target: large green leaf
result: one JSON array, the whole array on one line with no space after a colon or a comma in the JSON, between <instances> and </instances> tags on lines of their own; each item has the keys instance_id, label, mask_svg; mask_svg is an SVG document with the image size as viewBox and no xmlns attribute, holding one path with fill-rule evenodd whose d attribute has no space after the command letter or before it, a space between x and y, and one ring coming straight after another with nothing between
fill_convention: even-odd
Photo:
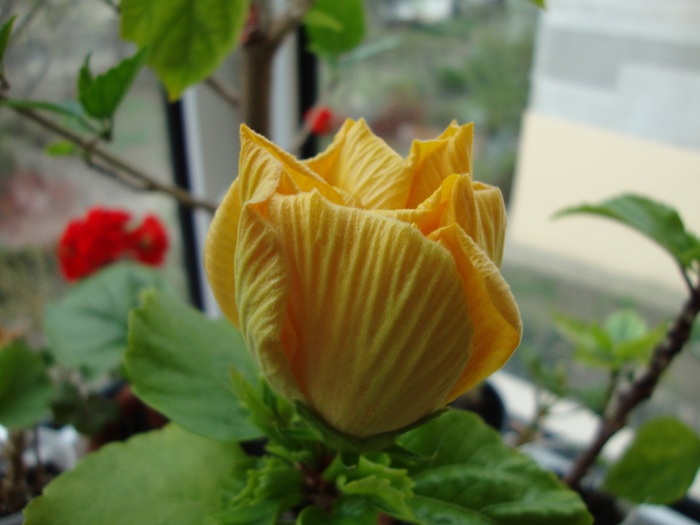
<instances>
[{"instance_id":1,"label":"large green leaf","mask_svg":"<svg viewBox=\"0 0 700 525\"><path fill-rule=\"evenodd\" d=\"M365 23L364 8L362 0L317 0L306 16L305 23L305 29L309 39L309 49L313 52L322 56L332 57L349 51L355 47L362 41L365 31ZM335 25L329 24L329 20L339 22ZM326 20L326 24L318 22Z\"/></svg>"},{"instance_id":2,"label":"large green leaf","mask_svg":"<svg viewBox=\"0 0 700 525\"><path fill-rule=\"evenodd\" d=\"M97 118L112 118L116 110L132 84L141 68L144 60L145 50L141 50L131 57L123 60L116 66L104 73L93 78L89 66L90 55L87 56L79 74L78 85L78 97L85 111L91 116Z\"/></svg>"},{"instance_id":3,"label":"large green leaf","mask_svg":"<svg viewBox=\"0 0 700 525\"><path fill-rule=\"evenodd\" d=\"M316 506L308 506L300 514L295 525L376 525L378 512L365 498L358 496L352 496L342 495L334 501L330 514L324 510Z\"/></svg>"},{"instance_id":4,"label":"large green leaf","mask_svg":"<svg viewBox=\"0 0 700 525\"><path fill-rule=\"evenodd\" d=\"M92 525L99 524L120 525L201 525L208 516L222 510L222 488L231 476L237 463L247 459L237 444L220 442L196 436L172 424L162 430L139 435L126 442L110 444L82 459L74 470L64 473L47 486L42 496L32 501L25 511L25 525Z\"/></svg>"},{"instance_id":5,"label":"large green leaf","mask_svg":"<svg viewBox=\"0 0 700 525\"><path fill-rule=\"evenodd\" d=\"M683 497L692 483L700 466L700 437L689 427L674 417L661 417L649 421L639 428L634 440L620 460L611 467L605 481L605 488L612 494L639 503L668 504L676 501Z\"/></svg>"},{"instance_id":6,"label":"large green leaf","mask_svg":"<svg viewBox=\"0 0 700 525\"><path fill-rule=\"evenodd\" d=\"M48 411L51 396L53 392L53 386L47 373L47 367L41 357L20 341L16 341L0 349L0 424L9 427L29 427L38 423L40 418Z\"/></svg>"},{"instance_id":7,"label":"large green leaf","mask_svg":"<svg viewBox=\"0 0 700 525\"><path fill-rule=\"evenodd\" d=\"M401 446L427 458L409 466L409 472L415 483L414 498L408 501L417 518L427 523L439 523L448 525L589 525L593 521L579 496L561 483L553 473L543 470L531 459L506 446L498 434L473 413L455 410L447 413L439 418L404 435L400 440Z\"/></svg>"},{"instance_id":8,"label":"large green leaf","mask_svg":"<svg viewBox=\"0 0 700 525\"><path fill-rule=\"evenodd\" d=\"M50 343L50 348L59 364L83 369L89 377L117 370L127 346L127 327L129 310L139 304L139 296L143 290L150 287L167 288L164 278L160 273L144 266L126 262L113 265L84 280L72 288L62 301L48 306L45 318L45 331Z\"/></svg>"},{"instance_id":9,"label":"large green leaf","mask_svg":"<svg viewBox=\"0 0 700 525\"><path fill-rule=\"evenodd\" d=\"M257 381L256 367L238 331L226 320L211 321L194 309L165 293L151 291L144 294L142 307L132 311L129 324L129 349L125 356L125 365L135 393L148 404L182 426L203 436L223 440L243 440L258 437L261 433L248 421L246 411L241 407L229 377L229 371L233 366L250 381Z\"/></svg>"},{"instance_id":10,"label":"large green leaf","mask_svg":"<svg viewBox=\"0 0 700 525\"><path fill-rule=\"evenodd\" d=\"M554 217L585 213L611 218L636 230L656 242L666 250L685 268L690 267L693 260L700 258L700 241L693 235L687 232L677 211L672 208L642 196L628 194L624 194L597 204L586 204L565 209L557 213Z\"/></svg>"},{"instance_id":11,"label":"large green leaf","mask_svg":"<svg viewBox=\"0 0 700 525\"><path fill-rule=\"evenodd\" d=\"M249 0L122 0L120 4L121 20L121 36L126 40L135 42L142 48L147 48L147 63L154 69L166 88L170 99L177 99L186 88L204 79L216 69L237 43L248 12Z\"/></svg>"}]
</instances>

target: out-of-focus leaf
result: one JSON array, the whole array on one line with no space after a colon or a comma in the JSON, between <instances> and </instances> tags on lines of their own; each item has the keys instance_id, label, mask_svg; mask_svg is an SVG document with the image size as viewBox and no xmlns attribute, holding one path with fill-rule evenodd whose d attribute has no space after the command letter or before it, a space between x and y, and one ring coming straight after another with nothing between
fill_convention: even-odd
<instances>
[{"instance_id":1,"label":"out-of-focus leaf","mask_svg":"<svg viewBox=\"0 0 700 525\"><path fill-rule=\"evenodd\" d=\"M655 328L642 334L638 338L626 341L617 345L613 348L613 354L620 363L635 361L644 363L648 361L650 355L654 347L662 340L666 333L667 327L665 322Z\"/></svg>"},{"instance_id":2,"label":"out-of-focus leaf","mask_svg":"<svg viewBox=\"0 0 700 525\"><path fill-rule=\"evenodd\" d=\"M142 49L133 56L123 60L117 65L103 74L93 77L89 65L90 55L87 56L79 73L78 86L78 97L87 114L96 118L112 118L116 110L134 81L144 62L145 50Z\"/></svg>"},{"instance_id":3,"label":"out-of-focus leaf","mask_svg":"<svg viewBox=\"0 0 700 525\"><path fill-rule=\"evenodd\" d=\"M55 157L66 156L74 154L77 150L76 146L71 142L66 140L62 140L49 144L45 149L46 153L50 155Z\"/></svg>"},{"instance_id":4,"label":"out-of-focus leaf","mask_svg":"<svg viewBox=\"0 0 700 525\"><path fill-rule=\"evenodd\" d=\"M575 345L574 353L574 357L589 366L600 367L608 369L613 364L612 348L612 344L608 335L600 326L594 323L586 323L582 321L559 314L553 316L553 321L558 331Z\"/></svg>"},{"instance_id":5,"label":"out-of-focus leaf","mask_svg":"<svg viewBox=\"0 0 700 525\"><path fill-rule=\"evenodd\" d=\"M153 525L201 525L211 515L221 510L223 503L223 488L230 480L238 463L248 461L238 444L220 442L197 436L171 424L164 429L138 435L126 442L110 444L82 459L74 470L62 474L45 488L43 495L33 500L25 510L25 525L93 525L103 523L114 525L148 524Z\"/></svg>"},{"instance_id":6,"label":"out-of-focus leaf","mask_svg":"<svg viewBox=\"0 0 700 525\"><path fill-rule=\"evenodd\" d=\"M17 17L15 14L0 27L0 78L4 78L4 71L3 62L4 54L6 50L12 31L13 25Z\"/></svg>"},{"instance_id":7,"label":"out-of-focus leaf","mask_svg":"<svg viewBox=\"0 0 700 525\"><path fill-rule=\"evenodd\" d=\"M353 496L341 495L333 504L330 514L318 507L314 506L308 506L301 512L297 520L297 525L376 525L378 512L365 498L358 496Z\"/></svg>"},{"instance_id":8,"label":"out-of-focus leaf","mask_svg":"<svg viewBox=\"0 0 700 525\"><path fill-rule=\"evenodd\" d=\"M578 494L564 486L553 473L542 469L531 459L506 446L498 433L489 427L473 413L455 410L402 436L399 445L427 458L406 466L414 482L414 497L408 501L417 518L426 523L440 523L444 525L482 524L515 525L589 525L593 521Z\"/></svg>"},{"instance_id":9,"label":"out-of-focus leaf","mask_svg":"<svg viewBox=\"0 0 700 525\"><path fill-rule=\"evenodd\" d=\"M306 27L316 27L328 29L339 32L343 30L343 24L337 19L325 12L311 9L306 15L303 22Z\"/></svg>"},{"instance_id":10,"label":"out-of-focus leaf","mask_svg":"<svg viewBox=\"0 0 700 525\"><path fill-rule=\"evenodd\" d=\"M341 29L315 24L304 24L309 40L309 50L323 57L333 57L349 51L354 48L362 41L365 31L365 23L364 6L362 0L317 0L307 15L314 21L320 18L336 20L342 23Z\"/></svg>"},{"instance_id":11,"label":"out-of-focus leaf","mask_svg":"<svg viewBox=\"0 0 700 525\"><path fill-rule=\"evenodd\" d=\"M9 427L30 427L38 423L40 418L48 412L50 399L53 393L53 385L48 375L46 365L39 355L30 349L27 345L20 341L16 341L0 349L0 424Z\"/></svg>"},{"instance_id":12,"label":"out-of-focus leaf","mask_svg":"<svg viewBox=\"0 0 700 525\"><path fill-rule=\"evenodd\" d=\"M125 364L134 393L148 404L188 430L207 437L222 440L245 440L259 437L261 433L250 422L229 379L229 372L232 367L250 380L257 380L256 366L246 348L241 335L227 320L211 321L193 308L164 293L153 291L144 293L143 306L132 311L129 321L129 348L125 356Z\"/></svg>"},{"instance_id":13,"label":"out-of-focus leaf","mask_svg":"<svg viewBox=\"0 0 700 525\"><path fill-rule=\"evenodd\" d=\"M541 8L546 8L545 0L530 0L532 3Z\"/></svg>"},{"instance_id":14,"label":"out-of-focus leaf","mask_svg":"<svg viewBox=\"0 0 700 525\"><path fill-rule=\"evenodd\" d=\"M35 109L44 110L68 117L79 120L84 118L84 115L67 105L60 105L47 102L39 101L4 99L0 99L0 106L5 106L23 109Z\"/></svg>"},{"instance_id":15,"label":"out-of-focus leaf","mask_svg":"<svg viewBox=\"0 0 700 525\"><path fill-rule=\"evenodd\" d=\"M690 267L693 260L700 258L700 241L693 235L687 232L679 215L675 209L641 196L628 194L624 194L605 201L599 204L587 204L564 209L555 214L555 217L586 213L611 218L636 230L656 242L667 251L685 268Z\"/></svg>"},{"instance_id":16,"label":"out-of-focus leaf","mask_svg":"<svg viewBox=\"0 0 700 525\"><path fill-rule=\"evenodd\" d=\"M140 294L144 289L154 287L167 290L168 286L160 272L135 263L125 262L112 265L87 278L71 288L67 296L59 302L48 306L45 317L45 331L50 343L50 348L58 363L68 367L82 369L90 378L118 370L122 356L127 348L127 327L129 311L140 303Z\"/></svg>"},{"instance_id":17,"label":"out-of-focus leaf","mask_svg":"<svg viewBox=\"0 0 700 525\"><path fill-rule=\"evenodd\" d=\"M606 318L604 326L613 346L636 339L644 335L647 331L647 326L645 321L634 310L628 309L616 311Z\"/></svg>"},{"instance_id":18,"label":"out-of-focus leaf","mask_svg":"<svg viewBox=\"0 0 700 525\"><path fill-rule=\"evenodd\" d=\"M171 100L177 99L186 88L204 79L212 73L237 44L248 13L249 0L122 0L120 4L122 38L137 43L140 48L148 48L146 59L165 86Z\"/></svg>"},{"instance_id":19,"label":"out-of-focus leaf","mask_svg":"<svg viewBox=\"0 0 700 525\"><path fill-rule=\"evenodd\" d=\"M674 417L663 417L649 421L639 428L633 442L619 461L612 466L607 475L605 482L605 489L614 495L639 503L668 504L676 501L683 497L692 483L700 466L700 437L689 427Z\"/></svg>"}]
</instances>

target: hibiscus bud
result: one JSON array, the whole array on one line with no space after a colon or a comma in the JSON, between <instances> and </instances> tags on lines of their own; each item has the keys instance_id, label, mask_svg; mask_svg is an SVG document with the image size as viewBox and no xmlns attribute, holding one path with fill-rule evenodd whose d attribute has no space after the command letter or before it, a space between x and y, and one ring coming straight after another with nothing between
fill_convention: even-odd
<instances>
[{"instance_id":1,"label":"hibiscus bud","mask_svg":"<svg viewBox=\"0 0 700 525\"><path fill-rule=\"evenodd\" d=\"M301 162L243 125L239 174L216 213L206 242L205 261L211 287L225 315L241 330L248 347L271 386L290 401L302 403L330 427L352 437L364 439L405 428L436 411L502 366L520 342L521 322L515 301L499 271L506 223L503 200L499 189L471 180L472 126L452 124L435 140L413 143L409 156L404 160L370 131L364 121L347 121L324 153Z\"/></svg>"}]
</instances>

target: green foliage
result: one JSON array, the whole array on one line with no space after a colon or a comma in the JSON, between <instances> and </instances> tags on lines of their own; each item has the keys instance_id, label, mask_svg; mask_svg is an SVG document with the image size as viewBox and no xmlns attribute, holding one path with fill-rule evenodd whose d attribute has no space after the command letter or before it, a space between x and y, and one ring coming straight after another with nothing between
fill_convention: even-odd
<instances>
[{"instance_id":1,"label":"green foliage","mask_svg":"<svg viewBox=\"0 0 700 525\"><path fill-rule=\"evenodd\" d=\"M12 31L13 25L17 17L15 15L5 22L0 28L0 80L4 79L4 69L3 62L4 54L6 50Z\"/></svg>"},{"instance_id":2,"label":"green foliage","mask_svg":"<svg viewBox=\"0 0 700 525\"><path fill-rule=\"evenodd\" d=\"M683 497L692 483L700 467L700 437L689 427L674 417L662 417L648 421L638 429L635 439L619 461L612 466L608 472L604 485L606 490L615 495L637 503L670 504Z\"/></svg>"},{"instance_id":3,"label":"green foliage","mask_svg":"<svg viewBox=\"0 0 700 525\"><path fill-rule=\"evenodd\" d=\"M125 262L112 265L89 277L70 289L67 295L60 302L48 305L45 317L45 330L51 350L59 365L81 369L88 378L119 370L122 356L127 347L127 326L129 311L140 303L139 296L144 289L151 287L166 289L165 281L160 273L144 266Z\"/></svg>"},{"instance_id":4,"label":"green foliage","mask_svg":"<svg viewBox=\"0 0 700 525\"><path fill-rule=\"evenodd\" d=\"M418 519L422 519L425 523L503 525L589 525L592 520L579 496L565 487L553 473L541 469L534 461L503 444L499 434L489 427L474 414L461 411L452 411L437 419L402 436L399 441L402 446L427 458L407 467L415 485L413 490L415 495L408 503Z\"/></svg>"},{"instance_id":5,"label":"green foliage","mask_svg":"<svg viewBox=\"0 0 700 525\"><path fill-rule=\"evenodd\" d=\"M362 41L365 33L365 21L364 8L362 0L317 0L304 19L304 26L309 39L309 50L323 57L330 58L352 50ZM328 20L334 20L336 24L329 24Z\"/></svg>"},{"instance_id":6,"label":"green foliage","mask_svg":"<svg viewBox=\"0 0 700 525\"><path fill-rule=\"evenodd\" d=\"M119 407L115 401L98 393L90 392L83 394L76 385L67 382L60 385L51 400L51 406L54 424L58 426L71 425L82 434L90 436L98 434L106 425L119 417Z\"/></svg>"},{"instance_id":7,"label":"green foliage","mask_svg":"<svg viewBox=\"0 0 700 525\"><path fill-rule=\"evenodd\" d=\"M47 373L47 366L40 356L21 341L16 341L0 349L0 424L7 427L30 427L38 423L40 418L48 412L50 399L53 393L53 386Z\"/></svg>"},{"instance_id":8,"label":"green foliage","mask_svg":"<svg viewBox=\"0 0 700 525\"><path fill-rule=\"evenodd\" d=\"M90 54L86 57L78 78L78 98L87 114L97 119L112 119L116 110L134 81L144 62L145 50L141 50L131 57L124 60L103 74L93 77L89 66Z\"/></svg>"},{"instance_id":9,"label":"green foliage","mask_svg":"<svg viewBox=\"0 0 700 525\"><path fill-rule=\"evenodd\" d=\"M413 522L413 514L407 502L413 495L412 490L414 483L408 475L408 470L391 468L389 455L384 454L372 454L372 461L366 456L361 456L356 467L348 468L339 466L342 462L339 456L323 476L333 478L339 491L347 496L363 497L368 504L383 512L400 520Z\"/></svg>"},{"instance_id":10,"label":"green foliage","mask_svg":"<svg viewBox=\"0 0 700 525\"><path fill-rule=\"evenodd\" d=\"M613 219L634 229L657 243L669 253L684 268L691 268L693 261L700 260L700 242L696 236L686 231L681 218L675 209L641 196L628 194L624 194L597 204L586 204L565 209L555 214L555 218L565 216L584 213L596 215Z\"/></svg>"},{"instance_id":11,"label":"green foliage","mask_svg":"<svg viewBox=\"0 0 700 525\"><path fill-rule=\"evenodd\" d=\"M132 311L129 321L129 349L125 356L125 365L135 394L148 404L185 428L200 435L221 440L243 440L257 437L261 434L248 420L228 377L229 370L233 367L250 380L257 379L256 367L238 331L227 320L211 321L194 309L165 293L150 291L143 295L143 306Z\"/></svg>"},{"instance_id":12,"label":"green foliage","mask_svg":"<svg viewBox=\"0 0 700 525\"><path fill-rule=\"evenodd\" d=\"M602 326L596 322L588 323L561 315L556 315L553 322L560 333L575 345L575 357L588 366L603 368L612 371L617 371L635 362L646 362L654 346L659 342L666 332L666 325L662 323L653 329L649 330L644 320L633 310L625 309L614 312L606 319Z\"/></svg>"},{"instance_id":13,"label":"green foliage","mask_svg":"<svg viewBox=\"0 0 700 525\"><path fill-rule=\"evenodd\" d=\"M45 152L49 155L55 157L67 156L76 153L77 149L75 145L71 142L66 140L60 140L52 143L45 147Z\"/></svg>"},{"instance_id":14,"label":"green foliage","mask_svg":"<svg viewBox=\"0 0 700 525\"><path fill-rule=\"evenodd\" d=\"M343 495L334 502L330 514L316 506L308 506L301 512L297 520L297 525L376 525L378 512L365 498L354 496L345 496Z\"/></svg>"},{"instance_id":15,"label":"green foliage","mask_svg":"<svg viewBox=\"0 0 700 525\"><path fill-rule=\"evenodd\" d=\"M543 9L547 8L546 7L545 0L530 0L532 3Z\"/></svg>"},{"instance_id":16,"label":"green foliage","mask_svg":"<svg viewBox=\"0 0 700 525\"><path fill-rule=\"evenodd\" d=\"M245 484L239 483L237 493L227 504L224 510L211 518L218 525L251 525L274 524L279 514L301 504L304 498L302 491L304 479L301 471L294 466L280 459L267 457L259 460L254 468L248 468L245 473L246 478ZM236 477L241 479L240 472Z\"/></svg>"},{"instance_id":17,"label":"green foliage","mask_svg":"<svg viewBox=\"0 0 700 525\"><path fill-rule=\"evenodd\" d=\"M547 364L537 350L527 346L519 350L519 354L527 366L529 374L535 383L559 397L563 397L567 395L569 388L567 372L563 363L557 363L554 367Z\"/></svg>"},{"instance_id":18,"label":"green foliage","mask_svg":"<svg viewBox=\"0 0 700 525\"><path fill-rule=\"evenodd\" d=\"M246 460L245 455L236 444L219 442L196 436L172 424L162 430L139 435L126 442L110 444L82 459L74 470L65 473L51 483L44 491L44 495L32 501L25 511L25 525L94 525L100 523L115 525L147 524L152 525L201 525L207 517L222 509L222 489L238 463Z\"/></svg>"},{"instance_id":19,"label":"green foliage","mask_svg":"<svg viewBox=\"0 0 700 525\"><path fill-rule=\"evenodd\" d=\"M147 48L146 59L165 86L171 100L177 99L186 88L204 79L212 73L237 44L248 13L249 0L122 0L120 4L122 38L137 43L141 49Z\"/></svg>"}]
</instances>

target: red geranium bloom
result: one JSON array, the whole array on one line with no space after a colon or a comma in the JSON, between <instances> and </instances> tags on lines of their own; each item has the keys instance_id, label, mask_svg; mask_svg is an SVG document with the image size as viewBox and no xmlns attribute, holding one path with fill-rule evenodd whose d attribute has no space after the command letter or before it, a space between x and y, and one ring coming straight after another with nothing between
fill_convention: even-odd
<instances>
[{"instance_id":1,"label":"red geranium bloom","mask_svg":"<svg viewBox=\"0 0 700 525\"><path fill-rule=\"evenodd\" d=\"M163 262L168 246L168 238L165 228L158 218L152 215L148 215L140 226L132 232L131 242L138 261L155 266L159 265Z\"/></svg>"},{"instance_id":2,"label":"red geranium bloom","mask_svg":"<svg viewBox=\"0 0 700 525\"><path fill-rule=\"evenodd\" d=\"M331 132L331 125L333 117L334 116L332 110L326 106L318 106L310 109L304 114L304 119L311 132L317 135L324 135Z\"/></svg>"},{"instance_id":3,"label":"red geranium bloom","mask_svg":"<svg viewBox=\"0 0 700 525\"><path fill-rule=\"evenodd\" d=\"M147 217L143 224L134 230L131 227L132 220L130 214L122 210L111 210L97 207L90 210L84 218L70 221L59 242L58 254L61 272L67 280L72 281L86 277L103 267L125 257L134 258L147 264L156 265L162 263L167 247L167 235L161 223L153 216Z\"/></svg>"}]
</instances>

